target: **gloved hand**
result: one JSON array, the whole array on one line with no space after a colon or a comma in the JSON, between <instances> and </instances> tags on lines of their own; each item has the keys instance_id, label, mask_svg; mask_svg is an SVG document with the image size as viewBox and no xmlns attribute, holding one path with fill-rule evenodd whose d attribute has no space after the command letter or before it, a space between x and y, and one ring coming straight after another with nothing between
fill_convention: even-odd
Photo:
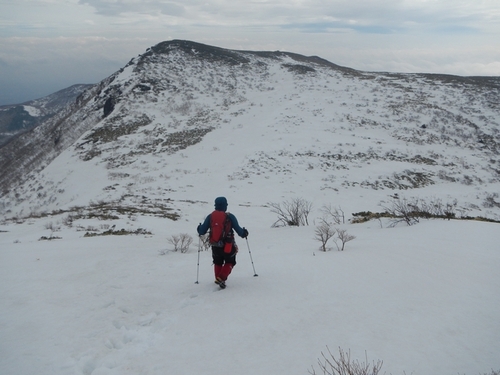
<instances>
[{"instance_id":1,"label":"gloved hand","mask_svg":"<svg viewBox=\"0 0 500 375\"><path fill-rule=\"evenodd\" d=\"M243 228L243 236L241 237L246 238L247 238L249 234L248 230L245 228Z\"/></svg>"}]
</instances>

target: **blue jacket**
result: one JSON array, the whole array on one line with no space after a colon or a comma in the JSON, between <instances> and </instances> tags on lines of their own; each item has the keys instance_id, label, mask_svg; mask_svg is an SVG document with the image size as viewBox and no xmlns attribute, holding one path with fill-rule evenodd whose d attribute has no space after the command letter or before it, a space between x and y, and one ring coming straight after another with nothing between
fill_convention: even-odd
<instances>
[{"instance_id":1,"label":"blue jacket","mask_svg":"<svg viewBox=\"0 0 500 375\"><path fill-rule=\"evenodd\" d=\"M240 227L236 218L233 214L229 213L226 213L229 218L231 222L232 229L241 237L243 238L245 228ZM203 235L207 233L207 232L210 228L211 214L209 214L206 218L203 224L200 224L197 229L197 231L199 235Z\"/></svg>"}]
</instances>

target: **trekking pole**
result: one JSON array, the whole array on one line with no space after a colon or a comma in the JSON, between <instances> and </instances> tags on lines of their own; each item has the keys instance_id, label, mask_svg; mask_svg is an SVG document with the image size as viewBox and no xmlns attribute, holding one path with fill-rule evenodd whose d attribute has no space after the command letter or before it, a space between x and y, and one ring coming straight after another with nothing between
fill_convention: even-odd
<instances>
[{"instance_id":1,"label":"trekking pole","mask_svg":"<svg viewBox=\"0 0 500 375\"><path fill-rule=\"evenodd\" d=\"M200 260L201 244L201 237L200 235L199 240L198 254L197 269L197 276L195 284L199 284L199 270Z\"/></svg>"},{"instance_id":2,"label":"trekking pole","mask_svg":"<svg viewBox=\"0 0 500 375\"><path fill-rule=\"evenodd\" d=\"M249 251L251 261L254 273L253 277L257 277L258 275L255 270L255 268L252 256L250 249L249 242L248 243L248 239L246 236L245 240L246 239L247 246Z\"/></svg>"}]
</instances>

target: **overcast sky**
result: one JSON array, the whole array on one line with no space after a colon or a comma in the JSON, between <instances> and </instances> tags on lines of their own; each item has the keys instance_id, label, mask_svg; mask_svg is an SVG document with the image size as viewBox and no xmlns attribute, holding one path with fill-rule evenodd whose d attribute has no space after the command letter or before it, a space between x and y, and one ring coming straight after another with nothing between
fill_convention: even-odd
<instances>
[{"instance_id":1,"label":"overcast sky","mask_svg":"<svg viewBox=\"0 0 500 375\"><path fill-rule=\"evenodd\" d=\"M149 47L163 41L174 39L184 39L231 49L285 51L319 56L337 64L361 70L376 71L443 73L461 75L489 75L500 76L500 0L226 0L0 0L0 105L19 103L44 96L77 83L96 83L123 67L130 59L144 52Z\"/></svg>"}]
</instances>

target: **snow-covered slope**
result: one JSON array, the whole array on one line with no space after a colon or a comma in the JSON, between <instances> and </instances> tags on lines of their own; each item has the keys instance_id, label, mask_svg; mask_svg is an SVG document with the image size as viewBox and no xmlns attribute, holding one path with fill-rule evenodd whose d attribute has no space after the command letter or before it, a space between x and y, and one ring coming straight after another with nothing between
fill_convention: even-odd
<instances>
[{"instance_id":1,"label":"snow-covered slope","mask_svg":"<svg viewBox=\"0 0 500 375\"><path fill-rule=\"evenodd\" d=\"M338 348L351 351L352 360L384 360L381 374L409 374L478 375L500 370L499 343L500 261L498 224L469 221L424 221L415 226L390 228L377 222L343 226L354 238L343 251L318 252L319 242L314 240L314 226L287 228L270 228L275 216L257 204L268 191L280 189L280 185L269 185L267 191L255 190L243 198L231 193L228 205L250 232L248 242L257 275L255 278L246 241L240 239L237 263L223 291L214 284L210 253L202 250L197 285L198 241L194 242L187 253L169 252L168 238L179 233L195 234L196 224L213 208L212 203L184 204L182 220L177 221L133 215L121 220L75 219L70 229L59 217L30 220L25 224L0 225L0 256L0 374L87 375L241 374L306 375L313 365L317 374L321 374L317 361L328 347L338 359ZM130 231L145 227L152 235L82 237L87 232L102 232L112 224ZM344 201L347 209L353 196L346 194ZM42 236L62 239L39 240Z\"/></svg>"},{"instance_id":2,"label":"snow-covered slope","mask_svg":"<svg viewBox=\"0 0 500 375\"><path fill-rule=\"evenodd\" d=\"M358 72L317 59L279 52L230 51L190 42L175 41L158 44L88 92L55 121L40 127L16 143L19 150L37 150L22 156L13 148L1 155L11 174L2 169L0 254L0 373L11 374L278 374L306 374L328 348L350 350L353 359L384 360L382 374L477 374L499 369L500 239L497 222L422 220L417 226L392 225L389 218L351 225L352 213L382 210L396 200L415 199L452 206L457 216L479 216L499 220L499 79ZM238 262L224 291L213 283L210 252L200 251L197 238L185 253L172 252L171 237L184 233L196 238L196 227L212 209L215 196L227 196L230 210L250 232L249 241L239 240ZM344 211L346 219L335 227L356 237L340 252L331 240L332 251L320 252L315 232L328 206ZM303 198L312 204L308 226L271 228L276 219L269 204Z\"/></svg>"},{"instance_id":3,"label":"snow-covered slope","mask_svg":"<svg viewBox=\"0 0 500 375\"><path fill-rule=\"evenodd\" d=\"M356 72L318 59L283 53L262 53L224 50L190 42L174 41L159 44L131 61L124 69L102 82L56 123L37 131L47 147L32 144L3 153L3 212L9 216L25 216L32 213L45 213L98 202L141 207L146 196L149 204L159 205L166 198L176 201L195 199L199 185L211 196L223 191L244 195L246 189L266 189L261 204L292 195L312 195L320 201L340 200L346 190L359 192L355 210L376 210L381 200L396 191L409 196L437 197L446 201L455 201L464 214L499 219L499 79ZM20 179L29 178L25 184L8 183L17 172ZM39 174L40 168L56 156L55 160ZM80 179L83 173L89 183L82 185ZM282 187L268 191L269 184ZM29 175L30 168L39 167Z\"/></svg>"},{"instance_id":4,"label":"snow-covered slope","mask_svg":"<svg viewBox=\"0 0 500 375\"><path fill-rule=\"evenodd\" d=\"M77 84L42 98L15 105L0 106L0 148L11 139L17 135L39 125L42 122L55 115L73 102L84 91L93 86L88 84Z\"/></svg>"}]
</instances>

